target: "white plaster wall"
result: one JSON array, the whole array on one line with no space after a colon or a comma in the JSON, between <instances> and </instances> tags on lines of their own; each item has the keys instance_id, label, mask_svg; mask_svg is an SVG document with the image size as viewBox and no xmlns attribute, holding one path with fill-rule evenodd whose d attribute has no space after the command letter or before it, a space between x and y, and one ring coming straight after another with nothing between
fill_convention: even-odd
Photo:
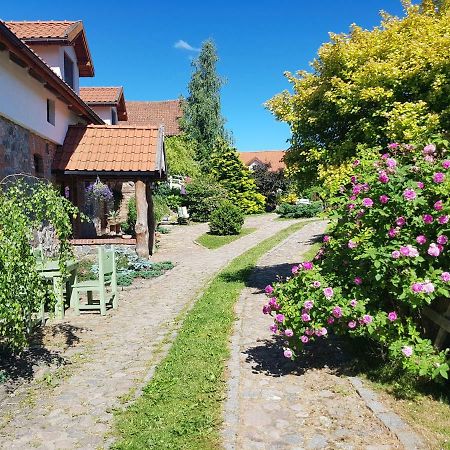
<instances>
[{"instance_id":1,"label":"white plaster wall","mask_svg":"<svg viewBox=\"0 0 450 450\"><path fill-rule=\"evenodd\" d=\"M69 56L74 63L74 90L79 95L79 72L75 50L72 46L46 45L29 45L52 69L60 78L63 78L64 70L64 51Z\"/></svg>"},{"instance_id":2,"label":"white plaster wall","mask_svg":"<svg viewBox=\"0 0 450 450\"><path fill-rule=\"evenodd\" d=\"M96 105L90 107L94 110L94 111L106 124L111 125L112 119L112 109L115 109L117 115L117 111L115 107L107 106L94 106Z\"/></svg>"},{"instance_id":3,"label":"white plaster wall","mask_svg":"<svg viewBox=\"0 0 450 450\"><path fill-rule=\"evenodd\" d=\"M8 52L4 51L0 53L0 115L1 115L44 138L62 145L69 125L80 123L81 119L69 110L66 104L59 100L40 83L29 75L26 70L9 60ZM55 126L47 122L47 99L55 100Z\"/></svg>"}]
</instances>

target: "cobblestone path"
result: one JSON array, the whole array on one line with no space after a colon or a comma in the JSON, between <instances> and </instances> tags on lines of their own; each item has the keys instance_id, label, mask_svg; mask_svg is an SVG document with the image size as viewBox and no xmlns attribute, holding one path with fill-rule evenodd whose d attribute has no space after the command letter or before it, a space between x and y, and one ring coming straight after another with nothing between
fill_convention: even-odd
<instances>
[{"instance_id":1,"label":"cobblestone path","mask_svg":"<svg viewBox=\"0 0 450 450\"><path fill-rule=\"evenodd\" d=\"M265 301L264 287L274 281L277 275L288 276L292 265L298 262L313 240L325 230L325 222L316 222L307 225L271 251L262 258L250 279L249 286L242 292L236 311L239 318L231 344L232 354L229 364L229 393L225 408L224 441L226 450L277 449L327 449L366 450L403 448L400 443L372 413L358 394L348 378L340 373L344 356L340 351L338 343L326 340L296 363L283 357L282 343L272 336L269 327L273 320L260 312Z\"/></svg>"},{"instance_id":2,"label":"cobblestone path","mask_svg":"<svg viewBox=\"0 0 450 450\"><path fill-rule=\"evenodd\" d=\"M121 292L118 311L109 311L105 318L91 312L74 318L69 315L65 321L53 324L51 329L56 338L62 339L61 345L49 344L44 351L67 363L55 370L44 374L45 368L37 371L34 381L22 385L13 393L5 397L0 405L0 449L97 449L107 447L113 439L107 434L111 430L113 409L120 406L122 402L133 398L133 389L139 389L165 353L161 349L161 343L179 313L191 304L207 281L231 260L248 249L290 225L292 221L274 221L274 214L249 218L245 226L257 227L257 231L217 250L208 250L194 243L194 239L207 230L205 225L177 227L169 235L163 236L160 250L154 260L171 260L178 265L162 277L138 284L139 289L129 289Z\"/></svg>"}]
</instances>

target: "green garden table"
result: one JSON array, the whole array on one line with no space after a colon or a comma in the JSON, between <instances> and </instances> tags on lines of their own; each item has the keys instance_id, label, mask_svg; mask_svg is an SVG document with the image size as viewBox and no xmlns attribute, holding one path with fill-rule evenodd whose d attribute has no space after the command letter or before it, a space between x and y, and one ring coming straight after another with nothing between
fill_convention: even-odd
<instances>
[{"instance_id":1,"label":"green garden table","mask_svg":"<svg viewBox=\"0 0 450 450\"><path fill-rule=\"evenodd\" d=\"M65 305L63 284L64 286L63 274L62 274L57 260L45 260L45 261L37 263L37 269L39 272L41 277L52 282L56 302L55 307L55 316L60 319L64 319ZM76 280L78 262L75 260L69 260L66 264L68 277L65 281L66 285L66 293L70 301L71 295L71 287ZM44 304L41 305L41 320L44 321Z\"/></svg>"}]
</instances>

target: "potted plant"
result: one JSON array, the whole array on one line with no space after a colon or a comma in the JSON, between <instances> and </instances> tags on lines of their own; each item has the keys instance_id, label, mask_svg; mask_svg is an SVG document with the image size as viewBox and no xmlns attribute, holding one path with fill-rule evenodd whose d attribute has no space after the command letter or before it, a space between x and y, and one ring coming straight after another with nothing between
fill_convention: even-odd
<instances>
[{"instance_id":1,"label":"potted plant","mask_svg":"<svg viewBox=\"0 0 450 450\"><path fill-rule=\"evenodd\" d=\"M111 235L112 234L120 234L121 230L121 226L119 220L119 211L115 210L112 210L108 215L108 222Z\"/></svg>"}]
</instances>

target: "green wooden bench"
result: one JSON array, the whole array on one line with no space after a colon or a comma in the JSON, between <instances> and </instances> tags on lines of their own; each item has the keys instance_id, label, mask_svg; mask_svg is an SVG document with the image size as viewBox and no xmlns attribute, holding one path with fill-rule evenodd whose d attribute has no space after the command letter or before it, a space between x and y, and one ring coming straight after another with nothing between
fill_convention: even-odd
<instances>
[{"instance_id":1,"label":"green wooden bench","mask_svg":"<svg viewBox=\"0 0 450 450\"><path fill-rule=\"evenodd\" d=\"M107 251L104 246L99 246L98 251L98 279L79 282L75 282L72 287L71 306L73 306L76 314L79 315L81 310L87 310L100 309L101 315L106 315L106 309L107 305L111 305L114 310L118 307L117 276L116 273L115 252L113 246ZM87 293L87 304L80 302L80 295L83 291ZM94 302L93 295L94 291L99 293L99 299Z\"/></svg>"}]
</instances>

